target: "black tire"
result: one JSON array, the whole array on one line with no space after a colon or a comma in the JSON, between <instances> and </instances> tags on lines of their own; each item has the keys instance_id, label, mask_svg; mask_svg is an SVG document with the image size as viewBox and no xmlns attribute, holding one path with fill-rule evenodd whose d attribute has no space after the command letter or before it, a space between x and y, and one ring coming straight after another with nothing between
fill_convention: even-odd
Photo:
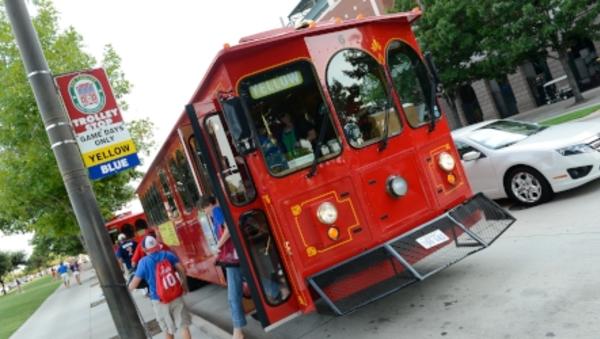
<instances>
[{"instance_id":1,"label":"black tire","mask_svg":"<svg viewBox=\"0 0 600 339\"><path fill-rule=\"evenodd\" d=\"M552 200L554 193L550 185L544 176L539 172L533 168L525 166L513 167L505 176L504 181L504 188L507 195L510 199L522 205L529 206L533 206Z\"/></svg>"}]
</instances>

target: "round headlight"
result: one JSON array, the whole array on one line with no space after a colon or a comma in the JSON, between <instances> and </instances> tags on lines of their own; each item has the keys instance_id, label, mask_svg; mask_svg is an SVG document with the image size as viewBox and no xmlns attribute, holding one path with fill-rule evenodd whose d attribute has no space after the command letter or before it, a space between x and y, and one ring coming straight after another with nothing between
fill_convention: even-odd
<instances>
[{"instance_id":1,"label":"round headlight","mask_svg":"<svg viewBox=\"0 0 600 339\"><path fill-rule=\"evenodd\" d=\"M338 212L336 208L332 203L328 202L324 202L318 207L317 212L317 219L324 224L330 225L336 222L338 217Z\"/></svg>"},{"instance_id":2,"label":"round headlight","mask_svg":"<svg viewBox=\"0 0 600 339\"><path fill-rule=\"evenodd\" d=\"M441 152L438 159L438 164L443 170L448 172L452 171L455 167L456 163L454 158L450 154L446 152Z\"/></svg>"},{"instance_id":3,"label":"round headlight","mask_svg":"<svg viewBox=\"0 0 600 339\"><path fill-rule=\"evenodd\" d=\"M404 178L397 176L390 176L387 180L387 189L388 193L394 197L400 197L406 195L407 191L408 191L408 187L407 183Z\"/></svg>"}]
</instances>

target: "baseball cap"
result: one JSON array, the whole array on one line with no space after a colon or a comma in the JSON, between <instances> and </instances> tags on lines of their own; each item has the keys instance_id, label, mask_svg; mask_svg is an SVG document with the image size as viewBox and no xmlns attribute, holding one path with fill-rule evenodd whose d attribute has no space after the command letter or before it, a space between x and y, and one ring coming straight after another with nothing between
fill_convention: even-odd
<instances>
[{"instance_id":1,"label":"baseball cap","mask_svg":"<svg viewBox=\"0 0 600 339\"><path fill-rule=\"evenodd\" d=\"M151 236L146 236L143 241L143 247L147 252L151 252L159 249L158 243L156 239L157 238L155 238Z\"/></svg>"}]
</instances>

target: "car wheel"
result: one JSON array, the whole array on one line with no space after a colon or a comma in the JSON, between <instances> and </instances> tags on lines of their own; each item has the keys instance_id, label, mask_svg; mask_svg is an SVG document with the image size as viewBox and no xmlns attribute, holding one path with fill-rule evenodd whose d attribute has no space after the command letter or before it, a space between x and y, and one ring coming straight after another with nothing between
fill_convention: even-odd
<instances>
[{"instance_id":1,"label":"car wheel","mask_svg":"<svg viewBox=\"0 0 600 339\"><path fill-rule=\"evenodd\" d=\"M551 187L543 175L533 168L527 167L518 167L511 170L507 175L504 183L507 194L512 200L527 206L533 206L550 200L553 196L553 192Z\"/></svg>"}]
</instances>

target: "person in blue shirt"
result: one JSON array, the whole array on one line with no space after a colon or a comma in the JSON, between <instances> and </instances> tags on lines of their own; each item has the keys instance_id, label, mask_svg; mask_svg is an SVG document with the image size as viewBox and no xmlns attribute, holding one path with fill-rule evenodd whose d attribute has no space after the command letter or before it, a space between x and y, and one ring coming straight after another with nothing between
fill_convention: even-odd
<instances>
[{"instance_id":1,"label":"person in blue shirt","mask_svg":"<svg viewBox=\"0 0 600 339\"><path fill-rule=\"evenodd\" d=\"M183 339L191 339L191 334L189 328L191 322L191 318L188 312L181 296L166 304L161 302L157 293L156 270L157 264L166 258L176 270L179 276L184 293L187 293L188 290L184 267L172 252L161 250L158 242L153 236L146 236L142 243L143 248L147 255L141 259L137 266L134 276L129 285L129 290L132 291L137 288L143 279L148 283L149 294L157 320L167 339L173 339L176 331L180 328Z\"/></svg>"},{"instance_id":2,"label":"person in blue shirt","mask_svg":"<svg viewBox=\"0 0 600 339\"><path fill-rule=\"evenodd\" d=\"M242 302L243 292L243 277L238 263L225 264L224 266L226 273L228 301L231 313L233 326L233 339L244 339L243 329L247 324ZM208 199L211 209L210 211L211 219L215 228L215 234L219 235L219 240L217 244L217 251L221 253L226 243L231 241L230 233L227 227L222 209L218 204L214 196L210 196ZM238 257L233 248L234 257ZM219 253L217 261L219 261L220 254Z\"/></svg>"},{"instance_id":3,"label":"person in blue shirt","mask_svg":"<svg viewBox=\"0 0 600 339\"><path fill-rule=\"evenodd\" d=\"M122 269L127 276L132 270L132 258L134 254L135 250L137 246L137 242L131 239L127 239L127 236L122 233L118 235L119 245L116 254Z\"/></svg>"},{"instance_id":4,"label":"person in blue shirt","mask_svg":"<svg viewBox=\"0 0 600 339\"><path fill-rule=\"evenodd\" d=\"M69 268L67 264L65 262L61 262L57 270L58 274L59 274L63 281L63 283L66 288L70 287L70 285Z\"/></svg>"}]
</instances>

